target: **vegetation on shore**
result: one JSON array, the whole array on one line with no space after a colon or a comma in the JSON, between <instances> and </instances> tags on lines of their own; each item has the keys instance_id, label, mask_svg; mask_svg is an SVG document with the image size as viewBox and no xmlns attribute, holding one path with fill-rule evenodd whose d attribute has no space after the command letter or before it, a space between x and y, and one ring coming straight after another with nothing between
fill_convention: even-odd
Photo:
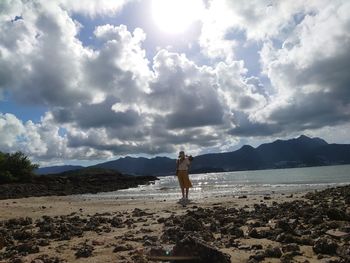
<instances>
[{"instance_id":1,"label":"vegetation on shore","mask_svg":"<svg viewBox=\"0 0 350 263\"><path fill-rule=\"evenodd\" d=\"M19 151L14 153L6 153L0 152L0 184L4 183L21 182L27 182L31 180L35 176L34 171L36 169L40 166L37 164L33 164L26 155L22 152Z\"/></svg>"}]
</instances>

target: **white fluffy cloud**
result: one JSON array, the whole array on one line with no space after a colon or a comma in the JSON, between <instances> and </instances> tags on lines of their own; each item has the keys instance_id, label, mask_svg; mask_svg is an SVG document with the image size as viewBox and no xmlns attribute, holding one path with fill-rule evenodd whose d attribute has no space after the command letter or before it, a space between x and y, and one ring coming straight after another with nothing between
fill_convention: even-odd
<instances>
[{"instance_id":1,"label":"white fluffy cloud","mask_svg":"<svg viewBox=\"0 0 350 263\"><path fill-rule=\"evenodd\" d=\"M198 44L207 64L192 61L191 56L162 49L151 60L147 56L145 44L147 36L141 26L131 31L124 25L96 25L92 37L99 44L87 47L78 37L83 25L73 19L75 13L91 17L119 12L128 1L68 1L64 0L46 1L41 0L25 1L16 0L0 2L0 94L8 94L19 103L46 106L49 111L36 123L29 121L25 123L12 114L0 114L0 151L22 150L42 161L76 159L99 159L128 154L147 154L174 153L180 148L190 148L192 152L229 150L242 136L260 138L265 136L295 134L306 130L310 134L317 134L317 129L327 131L326 125L347 125L350 115L349 70L350 52L350 16L347 11L350 7L348 1L238 1L207 1L207 7L202 18L202 26ZM236 52L244 41L257 43L262 72L260 76L250 76L243 60L237 61ZM246 39L236 39L238 34Z\"/></svg>"},{"instance_id":2,"label":"white fluffy cloud","mask_svg":"<svg viewBox=\"0 0 350 263\"><path fill-rule=\"evenodd\" d=\"M262 73L266 75L271 85L269 93L255 94L254 101L260 105L259 110L244 112L244 103L237 107L240 111L236 113L235 123L239 124L230 132L239 136L262 136L296 131L301 132L306 129L317 129L329 125L336 125L348 122L350 115L349 76L348 71L350 67L349 60L350 48L349 44L350 6L348 1L274 1L209 1L208 13L212 20L204 20L204 24L201 39L211 39L211 41L201 42L204 53L213 58L223 58L222 54L227 54L226 58L234 58L236 46L231 44L230 52L225 51L226 47L219 44L232 40L229 35L233 32L240 32L246 37L247 41L255 41L262 47L260 51L260 61ZM249 100L241 100L249 104L252 100L251 96ZM221 51L216 53L210 52L217 48ZM226 16L217 16L216 13L227 14ZM243 97L250 92L243 92Z\"/></svg>"}]
</instances>

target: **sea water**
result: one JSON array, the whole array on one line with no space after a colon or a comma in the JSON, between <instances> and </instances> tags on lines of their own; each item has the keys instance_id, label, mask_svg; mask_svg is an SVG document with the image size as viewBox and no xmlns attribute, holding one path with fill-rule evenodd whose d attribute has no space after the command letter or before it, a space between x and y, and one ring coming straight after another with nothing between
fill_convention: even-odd
<instances>
[{"instance_id":1,"label":"sea water","mask_svg":"<svg viewBox=\"0 0 350 263\"><path fill-rule=\"evenodd\" d=\"M190 198L195 200L209 197L228 196L251 195L265 195L273 193L283 193L288 194L311 190L318 190L343 185L350 184L350 165L340 165L336 166L330 166L267 170L245 171L214 173L198 174L190 174L190 178L194 187L190 189ZM138 186L138 187L103 193L80 195L84 198L113 199L122 199L126 200L141 199L177 200L181 195L177 177L173 176L158 177L160 178L154 184Z\"/></svg>"}]
</instances>

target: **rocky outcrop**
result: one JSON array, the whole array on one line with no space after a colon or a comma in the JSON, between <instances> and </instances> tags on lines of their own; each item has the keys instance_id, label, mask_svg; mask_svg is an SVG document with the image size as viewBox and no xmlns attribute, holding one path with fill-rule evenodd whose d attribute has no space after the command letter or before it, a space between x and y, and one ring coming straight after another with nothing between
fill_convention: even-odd
<instances>
[{"instance_id":1,"label":"rocky outcrop","mask_svg":"<svg viewBox=\"0 0 350 263\"><path fill-rule=\"evenodd\" d=\"M18 183L4 184L0 185L0 199L4 199L21 198L35 196L49 196L53 195L60 196L76 194L95 193L113 191L121 189L125 189L138 186L139 185L148 184L158 179L153 176L136 176L124 175L114 171L102 169L96 169L92 170L90 169L85 172L84 171L74 172L67 172L56 175L37 176L27 183Z\"/></svg>"}]
</instances>

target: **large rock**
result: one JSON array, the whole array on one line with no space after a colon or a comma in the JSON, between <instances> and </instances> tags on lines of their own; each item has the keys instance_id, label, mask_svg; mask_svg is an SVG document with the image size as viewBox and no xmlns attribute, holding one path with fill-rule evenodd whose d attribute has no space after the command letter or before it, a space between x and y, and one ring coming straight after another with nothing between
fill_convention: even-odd
<instances>
[{"instance_id":1,"label":"large rock","mask_svg":"<svg viewBox=\"0 0 350 263\"><path fill-rule=\"evenodd\" d=\"M334 220L347 220L347 216L345 212L339 209L335 208L331 208L326 211L326 215L327 215L329 219Z\"/></svg>"},{"instance_id":2,"label":"large rock","mask_svg":"<svg viewBox=\"0 0 350 263\"><path fill-rule=\"evenodd\" d=\"M186 216L184 219L183 224L183 229L186 231L198 231L203 230L203 226L202 223L190 216Z\"/></svg>"},{"instance_id":3,"label":"large rock","mask_svg":"<svg viewBox=\"0 0 350 263\"><path fill-rule=\"evenodd\" d=\"M202 240L188 235L185 238L175 244L173 251L174 255L196 256L200 258L199 262L224 263L230 263L230 255L222 252L215 247L210 245Z\"/></svg>"},{"instance_id":4,"label":"large rock","mask_svg":"<svg viewBox=\"0 0 350 263\"><path fill-rule=\"evenodd\" d=\"M327 254L331 255L335 254L338 247L337 243L335 243L332 239L323 237L324 238L319 238L315 243L313 247L314 252L318 254Z\"/></svg>"}]
</instances>

